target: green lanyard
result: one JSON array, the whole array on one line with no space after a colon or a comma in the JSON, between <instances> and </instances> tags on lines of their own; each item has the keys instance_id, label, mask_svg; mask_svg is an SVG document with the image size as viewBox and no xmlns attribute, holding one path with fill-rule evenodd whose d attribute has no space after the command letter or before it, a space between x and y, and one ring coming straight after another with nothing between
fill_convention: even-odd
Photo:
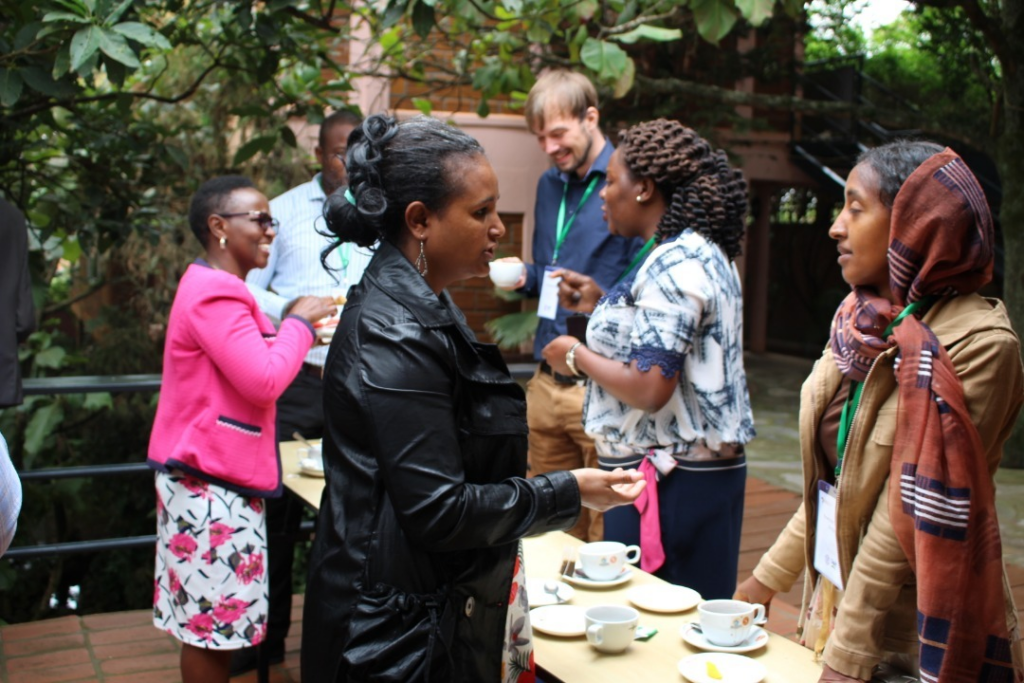
<instances>
[{"instance_id":1,"label":"green lanyard","mask_svg":"<svg viewBox=\"0 0 1024 683\"><path fill-rule=\"evenodd\" d=\"M352 245L349 241L342 244L338 250L340 258L342 263L342 267L345 272L345 278L347 281L348 271L348 267L350 262Z\"/></svg>"},{"instance_id":2,"label":"green lanyard","mask_svg":"<svg viewBox=\"0 0 1024 683\"><path fill-rule=\"evenodd\" d=\"M863 387L863 383L851 380L850 389L842 409L837 440L837 464L835 468L835 476L837 480L840 474L850 429L859 404ZM902 321L906 317L922 308L927 310L937 297L925 297L906 306L903 310L884 331L883 337L888 338L892 332Z\"/></svg>"},{"instance_id":3,"label":"green lanyard","mask_svg":"<svg viewBox=\"0 0 1024 683\"><path fill-rule=\"evenodd\" d=\"M601 177L598 173L593 178L583 194L572 217L566 223L565 219L566 207L566 202L569 183L565 183L563 189L563 194L559 210L556 231L556 240L552 260L552 264L556 264L560 250L571 227L580 209L586 202L599 182Z\"/></svg>"},{"instance_id":4,"label":"green lanyard","mask_svg":"<svg viewBox=\"0 0 1024 683\"><path fill-rule=\"evenodd\" d=\"M620 282L636 268L638 264L642 263L646 257L654 247L656 238L653 235L643 246L639 252L635 256L627 268L618 278L615 282L616 286Z\"/></svg>"}]
</instances>

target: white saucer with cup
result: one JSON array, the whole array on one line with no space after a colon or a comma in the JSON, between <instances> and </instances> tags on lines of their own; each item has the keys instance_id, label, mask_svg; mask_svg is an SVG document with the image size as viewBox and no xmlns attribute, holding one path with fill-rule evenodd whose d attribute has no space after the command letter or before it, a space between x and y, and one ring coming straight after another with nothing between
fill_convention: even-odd
<instances>
[{"instance_id":1,"label":"white saucer with cup","mask_svg":"<svg viewBox=\"0 0 1024 683\"><path fill-rule=\"evenodd\" d=\"M517 283L523 273L524 265L520 260L497 260L489 263L489 276L493 283L500 287L511 287Z\"/></svg>"},{"instance_id":2,"label":"white saucer with cup","mask_svg":"<svg viewBox=\"0 0 1024 683\"><path fill-rule=\"evenodd\" d=\"M756 627L764 625L767 621L765 607L760 604L728 599L709 600L698 606L700 626L703 636L708 642L718 646L735 647L747 642Z\"/></svg>"},{"instance_id":3,"label":"white saucer with cup","mask_svg":"<svg viewBox=\"0 0 1024 683\"><path fill-rule=\"evenodd\" d=\"M629 564L635 564L640 560L641 550L637 545L627 546L623 543L611 541L603 541L583 544L579 549L578 554L579 568L586 577L594 581L611 581L616 579L627 569Z\"/></svg>"},{"instance_id":4,"label":"white saucer with cup","mask_svg":"<svg viewBox=\"0 0 1024 683\"><path fill-rule=\"evenodd\" d=\"M639 618L639 612L631 607L618 605L601 605L588 608L585 612L586 628L586 637L591 646L599 651L607 653L619 653L625 651L634 640Z\"/></svg>"},{"instance_id":5,"label":"white saucer with cup","mask_svg":"<svg viewBox=\"0 0 1024 683\"><path fill-rule=\"evenodd\" d=\"M324 468L324 464L321 444L311 444L311 447L301 447L297 449L299 460L300 468L311 470L318 470L322 471Z\"/></svg>"}]
</instances>

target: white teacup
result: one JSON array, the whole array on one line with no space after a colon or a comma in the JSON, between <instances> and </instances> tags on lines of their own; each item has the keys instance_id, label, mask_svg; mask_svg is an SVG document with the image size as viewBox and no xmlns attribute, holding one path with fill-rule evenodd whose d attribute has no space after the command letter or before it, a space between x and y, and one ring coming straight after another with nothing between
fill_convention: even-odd
<instances>
[{"instance_id":1,"label":"white teacup","mask_svg":"<svg viewBox=\"0 0 1024 683\"><path fill-rule=\"evenodd\" d=\"M585 544L578 550L578 555L583 574L589 579L597 581L608 581L616 579L626 570L628 564L635 564L640 560L641 549L635 545L627 546L623 543L611 541L603 541Z\"/></svg>"},{"instance_id":2,"label":"white teacup","mask_svg":"<svg viewBox=\"0 0 1024 683\"><path fill-rule=\"evenodd\" d=\"M704 638L711 643L719 646L732 647L742 644L749 639L755 627L766 623L766 613L764 605L736 600L720 599L703 602L698 607L700 625Z\"/></svg>"},{"instance_id":3,"label":"white teacup","mask_svg":"<svg viewBox=\"0 0 1024 683\"><path fill-rule=\"evenodd\" d=\"M494 284L500 287L510 287L516 284L522 274L525 265L520 261L508 261L500 260L490 262L489 267L489 274L490 278Z\"/></svg>"},{"instance_id":4,"label":"white teacup","mask_svg":"<svg viewBox=\"0 0 1024 683\"><path fill-rule=\"evenodd\" d=\"M588 608L585 612L586 636L590 645L601 652L618 653L627 649L634 639L639 617L639 612L631 607L615 605L603 605Z\"/></svg>"},{"instance_id":5,"label":"white teacup","mask_svg":"<svg viewBox=\"0 0 1024 683\"><path fill-rule=\"evenodd\" d=\"M324 465L322 451L322 446L319 444L314 444L310 447L301 447L297 449L300 462L309 460L309 464L318 469L323 469Z\"/></svg>"}]
</instances>

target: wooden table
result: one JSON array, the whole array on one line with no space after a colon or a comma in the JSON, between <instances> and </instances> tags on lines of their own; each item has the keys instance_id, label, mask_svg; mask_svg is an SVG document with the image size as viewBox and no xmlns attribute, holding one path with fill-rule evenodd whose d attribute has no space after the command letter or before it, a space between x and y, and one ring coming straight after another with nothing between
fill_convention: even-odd
<instances>
[{"instance_id":1,"label":"wooden table","mask_svg":"<svg viewBox=\"0 0 1024 683\"><path fill-rule=\"evenodd\" d=\"M679 614L660 614L640 609L640 625L658 628L658 633L647 641L635 641L626 652L619 654L603 654L590 647L583 636L570 638L551 636L533 630L535 653L535 660L545 671L567 683L582 681L589 683L640 681L644 683L679 682L684 680L678 670L678 662L686 656L702 652L683 641L680 635L680 626L699 619L695 608ZM769 671L764 683L817 683L822 667L815 662L811 651L779 635L770 634L768 646L745 655L760 662ZM525 569L528 576L544 579L557 578L564 546L581 546L580 541L562 532L553 532L524 540ZM620 586L604 589L594 589L574 585L575 592L570 604L586 607L603 604L631 605L626 596L631 588L642 585L665 582L634 567L632 579Z\"/></svg>"},{"instance_id":2,"label":"wooden table","mask_svg":"<svg viewBox=\"0 0 1024 683\"><path fill-rule=\"evenodd\" d=\"M535 661L551 676L567 683L583 681L590 683L640 681L644 683L679 682L684 680L678 671L678 663L683 657L701 652L683 641L679 633L681 625L698 619L696 609L679 614L660 614L641 610L640 625L658 628L658 634L646 641L635 641L626 652L619 654L603 654L591 648L583 636L570 638L549 636L534 630ZM762 663L769 672L763 683L817 683L822 667L815 662L811 651L779 635L770 634L768 646L746 655ZM557 578L564 547L581 545L580 541L562 532L553 532L523 540L527 576L544 579ZM297 449L304 445L299 442L282 442L280 448L284 486L314 509L318 509L325 480L299 474ZM577 586L570 604L586 607L601 604L630 604L626 596L631 587L665 582L635 567L632 580L620 586L606 589L594 589Z\"/></svg>"},{"instance_id":3,"label":"wooden table","mask_svg":"<svg viewBox=\"0 0 1024 683\"><path fill-rule=\"evenodd\" d=\"M300 441L289 441L279 443L283 485L286 489L298 497L314 510L318 510L325 483L324 478L312 477L300 473L298 449L306 446Z\"/></svg>"}]
</instances>

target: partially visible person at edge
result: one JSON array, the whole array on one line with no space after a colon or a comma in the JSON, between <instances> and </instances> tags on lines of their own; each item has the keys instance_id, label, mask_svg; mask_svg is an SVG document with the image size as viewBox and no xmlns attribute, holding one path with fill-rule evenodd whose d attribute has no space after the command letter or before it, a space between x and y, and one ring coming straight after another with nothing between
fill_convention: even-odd
<instances>
[{"instance_id":1,"label":"partially visible person at edge","mask_svg":"<svg viewBox=\"0 0 1024 683\"><path fill-rule=\"evenodd\" d=\"M321 169L310 181L297 186L270 201L271 214L281 223L265 266L249 271L246 281L261 310L273 320L284 319L300 296L315 295L334 300L340 309L350 287L359 281L373 253L366 249L347 245L335 251L322 264L320 255L331 242L322 216L326 199L336 189L346 184L344 161L349 133L361 123L359 115L341 109L325 117L319 129L318 144L314 152ZM267 500L266 510L270 552L269 560L270 604L266 649L269 663L283 662L286 636L290 630L293 589L292 574L297 536L302 518L302 503L292 495ZM280 441L293 440L295 432L307 439L320 439L324 430L322 376L327 347L321 343L310 349L298 374L277 402L277 434ZM235 652L231 669L233 676L256 667L256 649Z\"/></svg>"},{"instance_id":2,"label":"partially visible person at edge","mask_svg":"<svg viewBox=\"0 0 1024 683\"><path fill-rule=\"evenodd\" d=\"M498 215L498 180L477 140L435 119L419 117L399 123L386 115L373 115L352 135L347 160L350 188L329 198L326 220L340 243L380 244L361 282L353 288L325 366L325 486L311 558L301 646L303 679L306 683L378 680L407 681L531 681L536 678L520 539L527 535L572 527L583 504L598 510L633 501L645 486L638 471L581 469L526 478L527 431L524 396L494 345L479 343L445 288L465 278L485 276L505 228Z\"/></svg>"},{"instance_id":3,"label":"partially visible person at edge","mask_svg":"<svg viewBox=\"0 0 1024 683\"><path fill-rule=\"evenodd\" d=\"M304 357L316 338L311 322L332 314L336 308L319 297L300 297L276 331L245 285L244 277L252 268L266 264L275 226L266 198L243 176L223 176L205 182L191 199L189 224L206 254L188 267L180 281L171 310L164 353L163 382L149 446L148 463L156 472L157 536L154 625L182 641L181 670L185 683L228 681L231 650L256 645L266 637L267 583L264 569L267 551L264 500L283 494L274 429L275 401L298 373Z\"/></svg>"},{"instance_id":4,"label":"partially visible person at edge","mask_svg":"<svg viewBox=\"0 0 1024 683\"><path fill-rule=\"evenodd\" d=\"M11 460L7 443L2 434L0 434L0 557L4 554L11 545L17 528L17 522L22 502L22 489L19 476Z\"/></svg>"},{"instance_id":5,"label":"partially visible person at edge","mask_svg":"<svg viewBox=\"0 0 1024 683\"><path fill-rule=\"evenodd\" d=\"M543 349L544 357L558 372L589 378L584 414L585 431L595 439L601 468L639 467L649 482L637 503L605 513L605 539L641 545L641 568L668 581L693 588L705 598L730 598L736 585L746 476L745 446L755 435L744 370L742 344L742 290L734 259L739 255L747 206L746 184L740 172L729 167L725 153L714 149L694 131L675 121L661 119L636 125L624 132L608 166L607 183L601 194L610 231L620 236L643 240L646 244L624 276L605 294L592 278L563 269L560 290L563 307L592 313L584 343L570 336L558 336Z\"/></svg>"},{"instance_id":6,"label":"partially visible person at edge","mask_svg":"<svg viewBox=\"0 0 1024 683\"><path fill-rule=\"evenodd\" d=\"M1023 672L1016 612L1004 573L992 479L1024 399L1020 346L1002 303L975 293L993 276L993 221L981 187L963 161L952 151L927 142L896 142L865 152L846 180L845 205L828 233L837 241L842 276L853 288L834 315L830 343L803 386L799 421L804 478L804 503L749 577L737 587L737 598L768 604L776 593L788 591L802 570L806 570L800 625L804 644L822 653L825 666L820 681L869 681L880 663L891 664L928 682L1021 681ZM835 509L833 525L827 525L821 510ZM829 551L830 543L815 543L816 538L836 539L838 550Z\"/></svg>"},{"instance_id":7,"label":"partially visible person at edge","mask_svg":"<svg viewBox=\"0 0 1024 683\"><path fill-rule=\"evenodd\" d=\"M523 276L513 287L529 297L545 299L545 290L550 288L553 302L558 283L548 275L560 266L592 276L601 287L608 288L623 274L642 243L610 232L600 210L599 192L604 185L608 162L614 147L600 129L597 92L585 75L556 69L541 76L530 91L524 111L528 127L554 165L538 179L532 252L534 262L526 265ZM534 357L540 364L527 386L530 477L558 470L597 466L597 454L592 440L582 429L584 389L578 378L555 372L542 357L541 350L556 336L566 334L569 311L556 305L550 312L540 311L534 344ZM604 537L601 514L593 510L585 510L569 533L583 540L598 541Z\"/></svg>"},{"instance_id":8,"label":"partially visible person at edge","mask_svg":"<svg viewBox=\"0 0 1024 683\"><path fill-rule=\"evenodd\" d=\"M0 320L4 321L0 334L0 409L22 404L22 381L17 347L35 330L35 315L28 264L27 227L24 214L15 206L0 196L0 244L5 245L0 251ZM6 551L13 539L22 502L22 490L19 476L11 460L6 442L0 434L0 556Z\"/></svg>"},{"instance_id":9,"label":"partially visible person at edge","mask_svg":"<svg viewBox=\"0 0 1024 683\"><path fill-rule=\"evenodd\" d=\"M32 296L28 260L27 227L24 215L15 205L0 197L0 244L5 245L0 251L0 318L3 322L0 326L0 408L15 406L22 404L22 381L18 356L18 347L35 329L35 311Z\"/></svg>"}]
</instances>

